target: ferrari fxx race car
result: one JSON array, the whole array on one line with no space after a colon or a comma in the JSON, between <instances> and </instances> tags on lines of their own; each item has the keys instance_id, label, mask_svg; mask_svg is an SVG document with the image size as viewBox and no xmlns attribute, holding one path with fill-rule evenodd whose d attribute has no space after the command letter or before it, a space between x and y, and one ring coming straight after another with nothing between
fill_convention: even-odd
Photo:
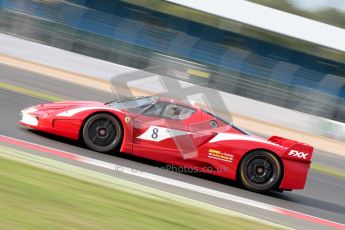
<instances>
[{"instance_id":1,"label":"ferrari fxx race car","mask_svg":"<svg viewBox=\"0 0 345 230\"><path fill-rule=\"evenodd\" d=\"M239 180L247 189L257 192L264 192L270 190L283 190L304 189L313 151L313 147L300 142L276 136L266 139L250 134L231 123L199 107L180 101L152 96L147 97L130 98L104 103L89 101L70 101L38 105L21 111L22 115L20 123L33 129L84 142L86 146L95 151L102 152L118 151L178 166L182 168L191 169L234 180Z\"/></svg>"}]
</instances>

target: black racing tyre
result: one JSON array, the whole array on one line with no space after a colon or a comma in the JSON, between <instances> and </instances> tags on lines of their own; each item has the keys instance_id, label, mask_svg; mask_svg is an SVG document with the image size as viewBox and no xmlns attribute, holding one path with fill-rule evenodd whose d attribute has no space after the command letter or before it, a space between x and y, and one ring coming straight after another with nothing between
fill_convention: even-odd
<instances>
[{"instance_id":1,"label":"black racing tyre","mask_svg":"<svg viewBox=\"0 0 345 230\"><path fill-rule=\"evenodd\" d=\"M91 149L100 152L108 152L113 150L117 148L122 141L123 133L120 122L113 116L109 114L102 113L96 114L90 117L86 122L83 127L82 133L82 137L85 144Z\"/></svg>"},{"instance_id":2,"label":"black racing tyre","mask_svg":"<svg viewBox=\"0 0 345 230\"><path fill-rule=\"evenodd\" d=\"M281 164L275 155L269 152L265 151L255 151L246 155L242 160L239 169L239 176L242 183L244 187L252 191L257 192L265 192L277 188L281 180L283 169Z\"/></svg>"}]
</instances>

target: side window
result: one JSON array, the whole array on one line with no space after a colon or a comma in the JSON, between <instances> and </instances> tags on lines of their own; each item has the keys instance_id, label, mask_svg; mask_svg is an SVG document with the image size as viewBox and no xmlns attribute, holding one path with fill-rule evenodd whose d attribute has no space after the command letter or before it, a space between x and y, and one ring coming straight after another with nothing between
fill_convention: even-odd
<instances>
[{"instance_id":1,"label":"side window","mask_svg":"<svg viewBox=\"0 0 345 230\"><path fill-rule=\"evenodd\" d=\"M144 112L143 113L144 115L151 116L160 116L160 115L162 111L166 105L166 103L157 103L153 105Z\"/></svg>"},{"instance_id":2,"label":"side window","mask_svg":"<svg viewBox=\"0 0 345 230\"><path fill-rule=\"evenodd\" d=\"M172 119L179 120L183 120L189 118L195 111L195 110L190 108L178 105L172 104L168 104L165 109L162 115L162 117Z\"/></svg>"}]
</instances>

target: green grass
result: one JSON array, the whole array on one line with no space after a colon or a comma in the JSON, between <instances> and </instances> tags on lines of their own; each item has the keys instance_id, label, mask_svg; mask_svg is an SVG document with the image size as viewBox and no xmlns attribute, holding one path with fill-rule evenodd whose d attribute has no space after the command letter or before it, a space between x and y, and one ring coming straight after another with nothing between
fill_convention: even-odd
<instances>
[{"instance_id":1,"label":"green grass","mask_svg":"<svg viewBox=\"0 0 345 230\"><path fill-rule=\"evenodd\" d=\"M0 157L0 229L272 229L272 227L256 221L235 216L221 214L205 209L195 207L189 204L149 198L106 187L57 173Z\"/></svg>"}]
</instances>

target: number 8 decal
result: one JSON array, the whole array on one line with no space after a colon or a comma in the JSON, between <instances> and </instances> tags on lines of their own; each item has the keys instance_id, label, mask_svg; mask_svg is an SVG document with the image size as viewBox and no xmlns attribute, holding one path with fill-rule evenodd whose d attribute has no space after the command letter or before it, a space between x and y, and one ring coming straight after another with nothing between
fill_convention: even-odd
<instances>
[{"instance_id":1,"label":"number 8 decal","mask_svg":"<svg viewBox=\"0 0 345 230\"><path fill-rule=\"evenodd\" d=\"M151 136L153 139L157 139L158 137L158 129L157 128L153 128L152 132L153 132Z\"/></svg>"}]
</instances>

